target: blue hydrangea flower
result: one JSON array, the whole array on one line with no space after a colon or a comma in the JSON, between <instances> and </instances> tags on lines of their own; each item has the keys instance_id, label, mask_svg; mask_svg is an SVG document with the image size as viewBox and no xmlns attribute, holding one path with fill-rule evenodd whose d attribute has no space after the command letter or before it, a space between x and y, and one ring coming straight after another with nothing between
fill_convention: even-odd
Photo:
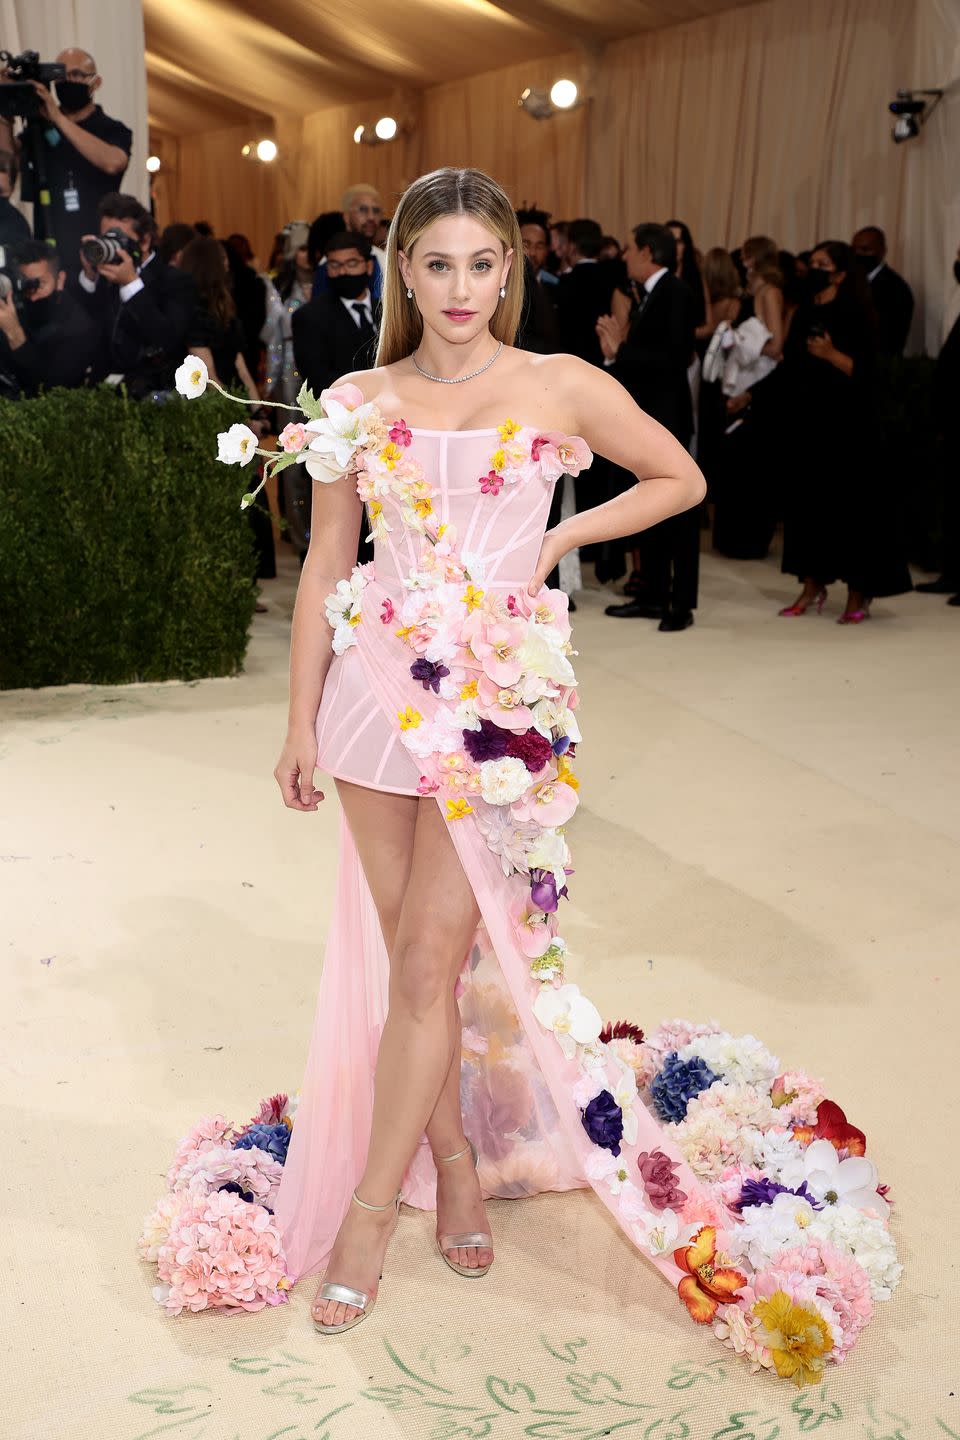
<instances>
[{"instance_id":1,"label":"blue hydrangea flower","mask_svg":"<svg viewBox=\"0 0 960 1440\"><path fill-rule=\"evenodd\" d=\"M234 1148L242 1149L259 1148L269 1154L271 1158L284 1164L286 1160L291 1132L287 1125L279 1123L273 1125L257 1124L250 1127L235 1143Z\"/></svg>"},{"instance_id":2,"label":"blue hydrangea flower","mask_svg":"<svg viewBox=\"0 0 960 1440\"><path fill-rule=\"evenodd\" d=\"M696 1057L684 1062L680 1061L675 1050L667 1055L662 1068L651 1083L651 1095L655 1109L662 1120L672 1123L679 1123L685 1118L689 1101L702 1091L708 1089L718 1078L700 1057Z\"/></svg>"}]
</instances>

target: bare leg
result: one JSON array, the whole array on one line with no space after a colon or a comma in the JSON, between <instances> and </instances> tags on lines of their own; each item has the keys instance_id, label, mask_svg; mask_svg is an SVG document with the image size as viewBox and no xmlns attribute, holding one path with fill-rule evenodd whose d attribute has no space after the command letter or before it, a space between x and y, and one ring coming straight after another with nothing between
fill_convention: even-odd
<instances>
[{"instance_id":1,"label":"bare leg","mask_svg":"<svg viewBox=\"0 0 960 1440\"><path fill-rule=\"evenodd\" d=\"M372 1127L367 1166L356 1190L362 1199L379 1206L395 1195L413 1152L434 1111L450 1073L454 1043L458 1036L454 982L479 917L478 906L435 801L392 796L359 787L337 784L372 891L406 842L411 857L407 882L397 913L395 895L385 894L385 907L397 914L391 961L389 1008L378 1054ZM337 1235L325 1279L355 1286L374 1297L393 1221L390 1211L378 1216L351 1205ZM353 1317L355 1309L334 1301L314 1307L314 1313L324 1324L339 1324ZM416 809L411 838L409 805Z\"/></svg>"}]
</instances>

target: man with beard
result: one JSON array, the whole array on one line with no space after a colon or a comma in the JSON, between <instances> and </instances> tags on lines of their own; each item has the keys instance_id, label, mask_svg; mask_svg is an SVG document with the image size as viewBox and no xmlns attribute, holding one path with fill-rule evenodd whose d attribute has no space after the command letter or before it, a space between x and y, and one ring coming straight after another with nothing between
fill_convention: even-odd
<instances>
[{"instance_id":1,"label":"man with beard","mask_svg":"<svg viewBox=\"0 0 960 1440\"><path fill-rule=\"evenodd\" d=\"M18 249L18 269L25 291L19 312L12 295L0 296L0 370L7 380L6 391L32 396L44 388L81 386L95 358L98 339L97 327L74 297L64 289L66 274L55 251L41 242L25 241Z\"/></svg>"},{"instance_id":2,"label":"man with beard","mask_svg":"<svg viewBox=\"0 0 960 1440\"><path fill-rule=\"evenodd\" d=\"M49 231L43 238L54 240L72 278L79 270L79 249L82 235L96 231L98 203L104 195L116 191L128 165L133 138L131 130L120 121L106 115L93 98L103 82L93 57L82 49L68 48L56 57L66 70L66 79L54 82L56 100L42 83L33 81L42 109L44 162L51 203L45 213ZM21 199L35 200L36 182L29 146L22 149ZM0 120L0 149L13 149L10 122Z\"/></svg>"}]
</instances>

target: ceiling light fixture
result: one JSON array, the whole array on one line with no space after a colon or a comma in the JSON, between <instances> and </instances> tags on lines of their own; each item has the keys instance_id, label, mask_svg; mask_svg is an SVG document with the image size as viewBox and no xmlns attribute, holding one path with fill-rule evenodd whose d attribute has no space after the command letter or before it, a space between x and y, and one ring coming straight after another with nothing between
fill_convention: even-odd
<instances>
[{"instance_id":1,"label":"ceiling light fixture","mask_svg":"<svg viewBox=\"0 0 960 1440\"><path fill-rule=\"evenodd\" d=\"M390 116L385 116L378 119L375 128L375 133L379 140L386 142L393 140L396 136L398 128L396 120Z\"/></svg>"},{"instance_id":2,"label":"ceiling light fixture","mask_svg":"<svg viewBox=\"0 0 960 1440\"><path fill-rule=\"evenodd\" d=\"M559 79L552 87L550 91L550 100L557 109L564 110L569 109L575 105L578 97L578 87L573 81L566 79Z\"/></svg>"},{"instance_id":3,"label":"ceiling light fixture","mask_svg":"<svg viewBox=\"0 0 960 1440\"><path fill-rule=\"evenodd\" d=\"M159 157L155 155L150 155L146 161L146 170L152 174L157 173L161 168L161 161Z\"/></svg>"},{"instance_id":4,"label":"ceiling light fixture","mask_svg":"<svg viewBox=\"0 0 960 1440\"><path fill-rule=\"evenodd\" d=\"M261 162L270 163L276 159L278 152L277 144L272 139L261 139L256 146L256 156Z\"/></svg>"},{"instance_id":5,"label":"ceiling light fixture","mask_svg":"<svg viewBox=\"0 0 960 1440\"><path fill-rule=\"evenodd\" d=\"M552 118L559 112L572 110L584 104L585 100L575 82L564 77L554 82L549 91L536 87L528 87L523 90L518 102L519 107L534 119L543 120Z\"/></svg>"}]
</instances>

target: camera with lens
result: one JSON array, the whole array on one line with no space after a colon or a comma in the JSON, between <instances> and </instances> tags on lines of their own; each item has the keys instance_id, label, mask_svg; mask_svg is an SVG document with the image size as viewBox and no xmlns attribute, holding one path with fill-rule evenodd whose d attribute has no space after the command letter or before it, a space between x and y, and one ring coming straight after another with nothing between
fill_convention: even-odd
<instances>
[{"instance_id":1,"label":"camera with lens","mask_svg":"<svg viewBox=\"0 0 960 1440\"><path fill-rule=\"evenodd\" d=\"M0 246L0 299L6 300L12 296L13 302L19 315L23 314L25 299L39 289L41 282L39 277L27 278L22 275L16 262L14 254L10 247Z\"/></svg>"},{"instance_id":2,"label":"camera with lens","mask_svg":"<svg viewBox=\"0 0 960 1440\"><path fill-rule=\"evenodd\" d=\"M89 264L96 267L106 264L117 264L124 252L131 257L135 265L139 265L141 258L140 243L118 227L112 227L100 236L86 238L81 244L81 254Z\"/></svg>"},{"instance_id":3,"label":"camera with lens","mask_svg":"<svg viewBox=\"0 0 960 1440\"><path fill-rule=\"evenodd\" d=\"M18 117L27 120L36 119L43 114L42 103L31 82L37 81L46 86L66 79L66 68L62 64L40 62L38 52L26 51L16 56L0 49L0 59L4 64L8 83L0 84L0 118L11 119Z\"/></svg>"}]
</instances>

